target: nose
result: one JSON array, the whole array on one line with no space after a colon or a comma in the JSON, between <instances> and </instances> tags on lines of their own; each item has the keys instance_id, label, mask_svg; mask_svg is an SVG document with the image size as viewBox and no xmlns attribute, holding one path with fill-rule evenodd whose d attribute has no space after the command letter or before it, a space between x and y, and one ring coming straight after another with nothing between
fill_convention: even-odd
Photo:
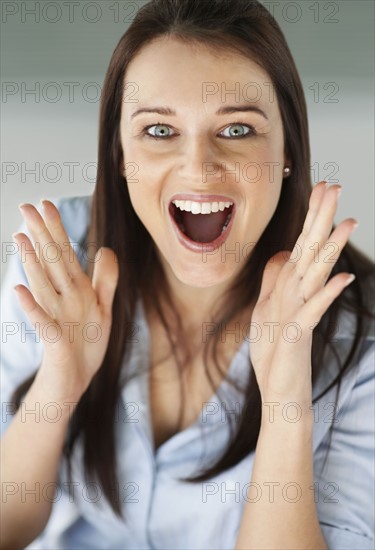
<instances>
[{"instance_id":1,"label":"nose","mask_svg":"<svg viewBox=\"0 0 375 550\"><path fill-rule=\"evenodd\" d=\"M208 136L200 134L199 135L189 136L182 145L181 158L179 170L179 177L188 179L190 183L201 184L207 183L208 174L214 175L215 179L220 180L221 175L220 172L221 167L220 154L218 150L210 140Z\"/></svg>"}]
</instances>

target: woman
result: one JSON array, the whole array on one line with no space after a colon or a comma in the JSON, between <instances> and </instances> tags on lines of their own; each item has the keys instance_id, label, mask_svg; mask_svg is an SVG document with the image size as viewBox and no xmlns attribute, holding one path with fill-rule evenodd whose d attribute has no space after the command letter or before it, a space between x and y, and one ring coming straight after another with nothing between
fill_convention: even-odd
<instances>
[{"instance_id":1,"label":"woman","mask_svg":"<svg viewBox=\"0 0 375 550\"><path fill-rule=\"evenodd\" d=\"M33 243L23 230L14 236L21 253L7 277L16 288L19 304L3 287L8 317L38 329L39 343L24 336L22 369L13 359L16 339L9 337L4 356L5 386L19 408L3 436L4 548L24 546L40 535L32 548L373 548L371 415L374 348L371 330L373 263L348 242L357 222L350 217L332 229L341 185L311 184L307 112L301 83L285 39L274 19L257 1L154 0L142 8L114 51L106 77L101 106L98 180L93 198L71 198L54 203L45 200L41 215L33 205L20 206ZM77 257L67 240L80 242Z\"/></svg>"}]
</instances>

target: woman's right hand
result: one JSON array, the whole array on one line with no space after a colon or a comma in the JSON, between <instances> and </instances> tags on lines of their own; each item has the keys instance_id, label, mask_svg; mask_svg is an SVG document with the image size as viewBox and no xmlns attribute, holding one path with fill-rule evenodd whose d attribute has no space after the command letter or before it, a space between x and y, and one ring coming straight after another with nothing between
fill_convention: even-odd
<instances>
[{"instance_id":1,"label":"woman's right hand","mask_svg":"<svg viewBox=\"0 0 375 550\"><path fill-rule=\"evenodd\" d=\"M18 245L30 289L21 284L15 287L21 307L36 330L44 346L43 360L34 382L46 397L56 402L78 402L101 365L108 345L112 321L112 304L118 281L118 261L116 255L110 248L102 247L96 254L92 281L83 271L75 254L61 220L60 213L51 201L43 201L43 218L32 204L21 204L20 209L35 244L23 232L12 236Z\"/></svg>"}]
</instances>

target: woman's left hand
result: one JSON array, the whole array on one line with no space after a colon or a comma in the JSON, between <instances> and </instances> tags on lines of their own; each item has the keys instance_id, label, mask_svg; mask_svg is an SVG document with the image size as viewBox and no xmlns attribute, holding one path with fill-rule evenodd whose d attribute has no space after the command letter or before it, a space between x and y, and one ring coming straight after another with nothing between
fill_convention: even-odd
<instances>
[{"instance_id":1,"label":"woman's left hand","mask_svg":"<svg viewBox=\"0 0 375 550\"><path fill-rule=\"evenodd\" d=\"M308 211L302 232L297 241L292 252L279 252L269 260L264 270L260 294L252 315L250 333L250 355L263 401L285 403L294 401L308 408L312 401L311 364L312 332L323 315L343 290L353 279L349 273L339 273L326 282L340 254L357 224L356 219L350 218L340 223L331 234L339 194L342 186L334 185L327 188L326 183L322 182L315 186L311 194Z\"/></svg>"}]
</instances>

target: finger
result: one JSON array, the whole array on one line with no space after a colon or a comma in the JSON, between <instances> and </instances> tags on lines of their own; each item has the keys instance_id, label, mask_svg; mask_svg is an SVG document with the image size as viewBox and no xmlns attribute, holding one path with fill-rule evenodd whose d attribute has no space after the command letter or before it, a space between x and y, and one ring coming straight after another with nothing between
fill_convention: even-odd
<instances>
[{"instance_id":1,"label":"finger","mask_svg":"<svg viewBox=\"0 0 375 550\"><path fill-rule=\"evenodd\" d=\"M309 300L318 290L324 286L330 275L342 251L356 227L358 226L358 222L353 217L342 222L333 232L327 242L319 252L313 262L309 267L306 272L303 279L303 295L305 300Z\"/></svg>"},{"instance_id":2,"label":"finger","mask_svg":"<svg viewBox=\"0 0 375 550\"><path fill-rule=\"evenodd\" d=\"M308 267L314 259L317 249L321 249L326 242L332 230L333 222L336 211L338 198L341 187L337 185L333 185L327 190L324 195L318 211L307 234L300 251L301 257L294 265L295 270L300 278L304 275Z\"/></svg>"},{"instance_id":3,"label":"finger","mask_svg":"<svg viewBox=\"0 0 375 550\"><path fill-rule=\"evenodd\" d=\"M282 268L288 260L290 256L290 251L281 251L276 254L269 259L264 269L261 288L258 300L258 303L264 300L267 300L275 286L277 278Z\"/></svg>"},{"instance_id":4,"label":"finger","mask_svg":"<svg viewBox=\"0 0 375 550\"><path fill-rule=\"evenodd\" d=\"M13 238L18 245L25 273L33 295L38 303L43 307L52 318L56 318L56 315L59 308L58 304L59 300L59 296L52 285L47 276L45 271L42 266L40 261L28 236L22 233L13 234Z\"/></svg>"},{"instance_id":5,"label":"finger","mask_svg":"<svg viewBox=\"0 0 375 550\"><path fill-rule=\"evenodd\" d=\"M71 244L61 219L60 213L54 204L50 201L44 199L41 201L43 213L45 218L45 223L51 235L55 241L60 247L65 266L72 279L75 280L80 279L85 274Z\"/></svg>"},{"instance_id":6,"label":"finger","mask_svg":"<svg viewBox=\"0 0 375 550\"><path fill-rule=\"evenodd\" d=\"M42 264L53 287L60 293L62 293L70 289L72 285L72 279L66 269L62 257L62 252L60 247L53 239L42 217L34 206L30 204L23 204L19 207L34 241L37 255Z\"/></svg>"},{"instance_id":7,"label":"finger","mask_svg":"<svg viewBox=\"0 0 375 550\"><path fill-rule=\"evenodd\" d=\"M103 313L107 318L111 318L112 303L118 282L119 272L117 256L110 248L103 247L98 250L95 259L92 284L97 296Z\"/></svg>"},{"instance_id":8,"label":"finger","mask_svg":"<svg viewBox=\"0 0 375 550\"><path fill-rule=\"evenodd\" d=\"M14 287L19 302L22 309L25 313L30 322L35 328L38 324L41 326L45 326L46 324L53 323L53 321L48 315L42 307L37 303L29 289L23 285L19 284Z\"/></svg>"},{"instance_id":9,"label":"finger","mask_svg":"<svg viewBox=\"0 0 375 550\"><path fill-rule=\"evenodd\" d=\"M312 191L309 202L309 208L303 227L302 231L292 251L291 257L293 258L298 257L301 250L306 237L310 231L313 223L319 210L321 204L325 193L327 188L327 182L324 181L317 184Z\"/></svg>"},{"instance_id":10,"label":"finger","mask_svg":"<svg viewBox=\"0 0 375 550\"><path fill-rule=\"evenodd\" d=\"M305 319L305 321L314 324L318 323L324 314L335 300L341 293L355 278L355 274L344 273L340 273L329 280L329 282L308 301L303 308L301 320Z\"/></svg>"}]
</instances>

